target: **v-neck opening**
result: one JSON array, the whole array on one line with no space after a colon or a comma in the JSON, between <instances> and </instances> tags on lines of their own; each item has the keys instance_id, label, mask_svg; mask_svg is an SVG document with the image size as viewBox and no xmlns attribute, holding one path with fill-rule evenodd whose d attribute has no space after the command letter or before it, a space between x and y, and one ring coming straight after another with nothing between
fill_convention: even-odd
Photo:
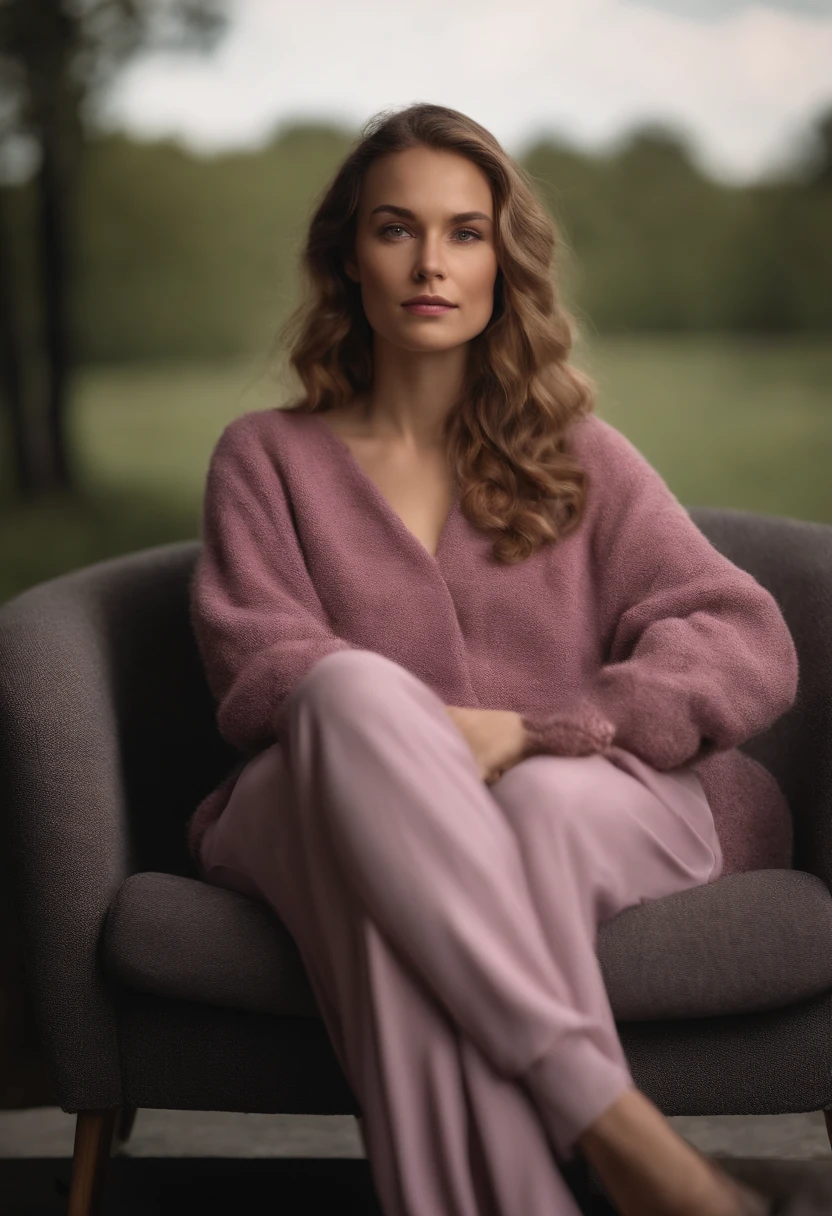
<instances>
[{"instance_id":1,"label":"v-neck opening","mask_svg":"<svg viewBox=\"0 0 832 1216\"><path fill-rule=\"evenodd\" d=\"M458 492L455 486L450 507L438 538L436 552L432 555L425 545L407 525L373 479L362 466L349 446L319 415L321 411L312 411L303 416L316 419L320 429L328 435L340 451L344 453L348 461L360 480L366 487L384 514L417 545L426 558L434 564L438 564L439 556L453 517L458 507Z\"/></svg>"}]
</instances>

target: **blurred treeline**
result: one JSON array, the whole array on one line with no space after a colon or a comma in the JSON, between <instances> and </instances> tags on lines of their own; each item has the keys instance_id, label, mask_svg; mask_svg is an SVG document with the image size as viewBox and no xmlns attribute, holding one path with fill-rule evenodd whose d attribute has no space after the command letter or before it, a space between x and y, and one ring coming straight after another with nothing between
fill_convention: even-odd
<instances>
[{"instance_id":1,"label":"blurred treeline","mask_svg":"<svg viewBox=\"0 0 832 1216\"><path fill-rule=\"evenodd\" d=\"M265 350L278 323L294 303L296 258L311 208L351 145L355 133L335 127L298 125L285 129L261 149L200 158L174 141L140 142L123 134L90 134L71 216L70 313L76 357L81 364L176 358L212 359ZM639 128L604 157L544 139L519 158L555 218L562 236L560 274L565 300L590 334L708 331L784 334L832 331L832 110L815 123L815 158L792 174L737 187L714 181L700 170L681 137L659 126ZM34 186L30 183L4 186L24 325L37 328L32 252L36 247Z\"/></svg>"}]
</instances>

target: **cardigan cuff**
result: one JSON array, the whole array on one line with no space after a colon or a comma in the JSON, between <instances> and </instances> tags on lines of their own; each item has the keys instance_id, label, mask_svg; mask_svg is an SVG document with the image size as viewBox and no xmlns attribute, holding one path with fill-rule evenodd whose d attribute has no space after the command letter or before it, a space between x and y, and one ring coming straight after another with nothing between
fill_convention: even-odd
<instances>
[{"instance_id":1,"label":"cardigan cuff","mask_svg":"<svg viewBox=\"0 0 832 1216\"><path fill-rule=\"evenodd\" d=\"M616 732L615 724L604 714L585 700L573 711L553 713L533 712L521 715L526 734L523 754L524 758L536 754L550 754L568 756L580 756L608 752L613 745Z\"/></svg>"}]
</instances>

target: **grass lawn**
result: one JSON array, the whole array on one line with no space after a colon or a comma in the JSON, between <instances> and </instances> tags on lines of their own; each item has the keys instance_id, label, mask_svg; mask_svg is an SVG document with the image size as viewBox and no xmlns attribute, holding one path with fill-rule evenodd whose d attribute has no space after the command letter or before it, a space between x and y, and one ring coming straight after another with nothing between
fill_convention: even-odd
<instances>
[{"instance_id":1,"label":"grass lawn","mask_svg":"<svg viewBox=\"0 0 832 1216\"><path fill-rule=\"evenodd\" d=\"M727 506L832 524L832 349L825 338L780 340L687 336L670 339L645 337L595 340L576 348L574 362L591 373L598 386L597 412L632 439L686 506ZM84 369L77 378L70 417L70 438L82 488L78 501L61 501L24 508L12 505L7 488L0 487L0 602L42 580L104 558L171 541L197 537L205 475L212 447L226 422L241 413L284 402L287 392L262 377L254 359L219 365L147 365ZM0 429L3 482L8 483L7 430Z\"/></svg>"}]
</instances>

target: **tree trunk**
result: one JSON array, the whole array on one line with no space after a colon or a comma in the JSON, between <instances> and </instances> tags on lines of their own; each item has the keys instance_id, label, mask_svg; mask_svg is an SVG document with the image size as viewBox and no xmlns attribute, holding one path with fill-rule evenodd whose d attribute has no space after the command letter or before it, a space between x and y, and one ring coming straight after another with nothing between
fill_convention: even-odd
<instances>
[{"instance_id":1,"label":"tree trunk","mask_svg":"<svg viewBox=\"0 0 832 1216\"><path fill-rule=\"evenodd\" d=\"M30 429L27 425L24 343L18 292L18 282L12 255L9 213L5 189L0 188L0 395L8 412L10 444L8 459L14 496L19 499L31 498L35 493L38 481L31 442Z\"/></svg>"},{"instance_id":2,"label":"tree trunk","mask_svg":"<svg viewBox=\"0 0 832 1216\"><path fill-rule=\"evenodd\" d=\"M43 419L40 430L44 451L44 490L66 493L75 489L67 451L66 426L67 401L71 366L68 296L69 242L69 224L72 186L74 177L69 133L61 119L58 97L46 108L42 130L41 163L37 178L40 268L43 315L43 343L46 365Z\"/></svg>"}]
</instances>

